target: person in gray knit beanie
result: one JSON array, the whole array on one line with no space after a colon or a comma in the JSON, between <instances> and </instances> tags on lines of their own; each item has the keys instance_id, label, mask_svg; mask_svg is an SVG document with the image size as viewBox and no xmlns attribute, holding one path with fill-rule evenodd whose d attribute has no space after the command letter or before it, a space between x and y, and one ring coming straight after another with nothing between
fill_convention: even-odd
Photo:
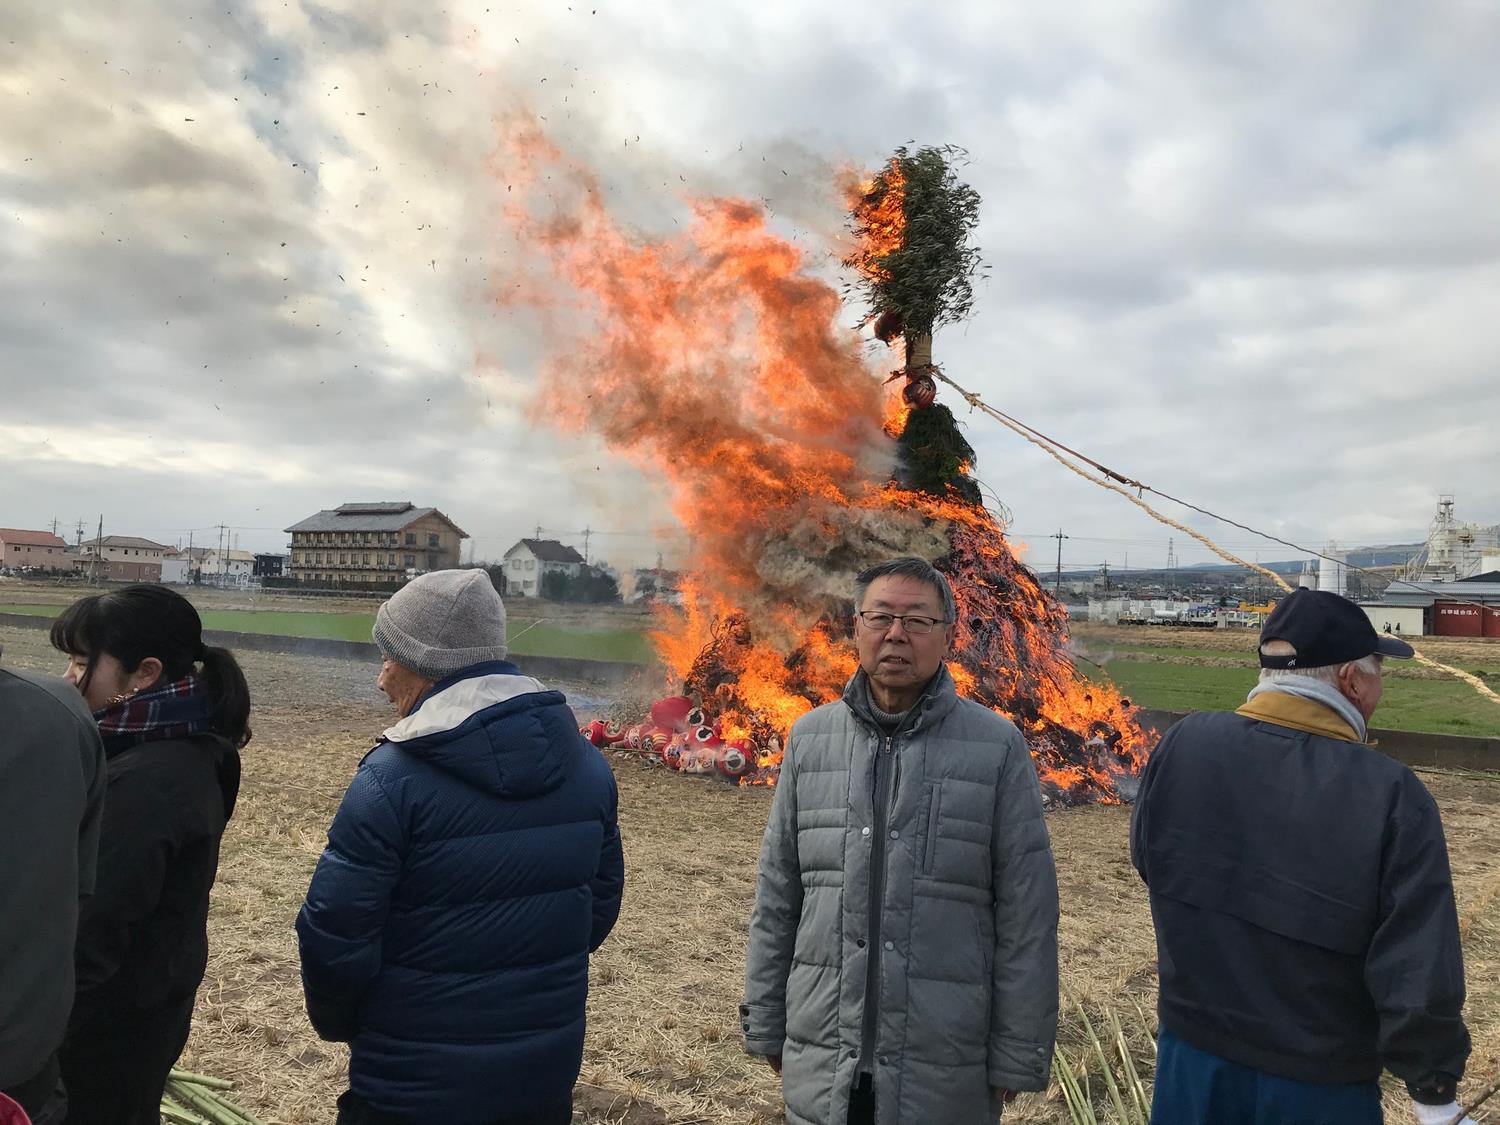
<instances>
[{"instance_id":1,"label":"person in gray knit beanie","mask_svg":"<svg viewBox=\"0 0 1500 1125\"><path fill-rule=\"evenodd\" d=\"M412 580L378 609L372 639L387 659L434 683L475 664L506 659L506 610L487 573L480 569L434 571Z\"/></svg>"}]
</instances>

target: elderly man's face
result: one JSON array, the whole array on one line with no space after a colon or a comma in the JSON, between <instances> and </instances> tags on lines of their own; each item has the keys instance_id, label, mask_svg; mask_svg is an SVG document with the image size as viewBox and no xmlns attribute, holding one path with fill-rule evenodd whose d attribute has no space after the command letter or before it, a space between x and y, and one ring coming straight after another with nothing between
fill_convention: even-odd
<instances>
[{"instance_id":1,"label":"elderly man's face","mask_svg":"<svg viewBox=\"0 0 1500 1125\"><path fill-rule=\"evenodd\" d=\"M944 612L938 590L917 578L887 574L872 581L859 608L866 615L918 616L938 622L928 633L914 633L900 620L892 620L886 628L867 626L863 617L856 619L855 636L860 665L868 675L875 704L884 711L895 713L910 709L946 658L954 641L956 626L943 620Z\"/></svg>"},{"instance_id":2,"label":"elderly man's face","mask_svg":"<svg viewBox=\"0 0 1500 1125\"><path fill-rule=\"evenodd\" d=\"M388 698L402 718L410 714L418 699L434 683L388 658L383 658L376 685Z\"/></svg>"}]
</instances>

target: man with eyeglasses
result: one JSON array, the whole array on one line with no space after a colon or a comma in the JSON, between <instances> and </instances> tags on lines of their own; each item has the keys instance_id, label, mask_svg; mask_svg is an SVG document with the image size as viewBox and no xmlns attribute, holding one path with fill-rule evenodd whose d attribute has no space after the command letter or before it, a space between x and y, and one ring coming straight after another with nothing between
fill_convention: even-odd
<instances>
[{"instance_id":1,"label":"man with eyeglasses","mask_svg":"<svg viewBox=\"0 0 1500 1125\"><path fill-rule=\"evenodd\" d=\"M747 987L741 1014L747 1052L765 1057L782 1078L788 1125L978 1124L994 1122L1014 1092L1046 1088L1057 1021L1057 884L1036 773L1023 737L1008 720L958 694L945 664L956 638L956 603L947 579L923 559L900 558L872 567L856 579L854 638L860 665L839 699L799 719L791 731L763 845L747 955Z\"/></svg>"}]
</instances>

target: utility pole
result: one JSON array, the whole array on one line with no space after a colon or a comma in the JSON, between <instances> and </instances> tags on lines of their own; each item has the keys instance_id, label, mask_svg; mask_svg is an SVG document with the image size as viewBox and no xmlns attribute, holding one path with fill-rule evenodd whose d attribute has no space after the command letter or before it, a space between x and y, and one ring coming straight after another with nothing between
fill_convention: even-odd
<instances>
[{"instance_id":1,"label":"utility pole","mask_svg":"<svg viewBox=\"0 0 1500 1125\"><path fill-rule=\"evenodd\" d=\"M542 536L542 529L541 525L536 525L535 530L535 539L540 540Z\"/></svg>"},{"instance_id":2,"label":"utility pole","mask_svg":"<svg viewBox=\"0 0 1500 1125\"><path fill-rule=\"evenodd\" d=\"M589 549L589 541L592 533L590 527L586 526L582 533L584 544L584 553L585 565L587 566L590 560Z\"/></svg>"},{"instance_id":3,"label":"utility pole","mask_svg":"<svg viewBox=\"0 0 1500 1125\"><path fill-rule=\"evenodd\" d=\"M184 572L188 584L192 585L196 584L195 559L193 547L193 529L190 529L189 540L185 570Z\"/></svg>"},{"instance_id":4,"label":"utility pole","mask_svg":"<svg viewBox=\"0 0 1500 1125\"><path fill-rule=\"evenodd\" d=\"M98 528L94 552L90 561L89 574L89 585L95 585L97 573L101 559L103 547L102 542L102 513L98 522Z\"/></svg>"},{"instance_id":5,"label":"utility pole","mask_svg":"<svg viewBox=\"0 0 1500 1125\"><path fill-rule=\"evenodd\" d=\"M1049 537L1055 538L1058 542L1055 584L1055 593L1060 595L1061 577L1061 561L1063 540L1068 538L1059 528L1059 532Z\"/></svg>"},{"instance_id":6,"label":"utility pole","mask_svg":"<svg viewBox=\"0 0 1500 1125\"><path fill-rule=\"evenodd\" d=\"M85 532L86 528L84 520L80 518L77 522L76 527L76 534L75 549L81 554L82 537Z\"/></svg>"},{"instance_id":7,"label":"utility pole","mask_svg":"<svg viewBox=\"0 0 1500 1125\"><path fill-rule=\"evenodd\" d=\"M1175 546L1173 537L1169 537L1169 541L1166 564L1167 573L1167 582L1169 591L1175 591L1175 571L1177 563L1175 553Z\"/></svg>"},{"instance_id":8,"label":"utility pole","mask_svg":"<svg viewBox=\"0 0 1500 1125\"><path fill-rule=\"evenodd\" d=\"M59 521L57 517L54 517L52 524L52 534L56 538Z\"/></svg>"}]
</instances>

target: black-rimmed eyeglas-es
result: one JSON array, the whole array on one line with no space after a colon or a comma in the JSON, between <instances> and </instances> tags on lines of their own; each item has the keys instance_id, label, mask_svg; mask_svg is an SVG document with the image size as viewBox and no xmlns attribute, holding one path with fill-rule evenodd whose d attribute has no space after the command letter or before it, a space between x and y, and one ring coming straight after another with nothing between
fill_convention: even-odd
<instances>
[{"instance_id":1,"label":"black-rimmed eyeglas-es","mask_svg":"<svg viewBox=\"0 0 1500 1125\"><path fill-rule=\"evenodd\" d=\"M900 621L905 632L915 635L929 634L937 625L948 624L946 620L917 615L894 615L889 613L870 611L858 611L855 616L869 629L876 632L887 632L896 621Z\"/></svg>"}]
</instances>

